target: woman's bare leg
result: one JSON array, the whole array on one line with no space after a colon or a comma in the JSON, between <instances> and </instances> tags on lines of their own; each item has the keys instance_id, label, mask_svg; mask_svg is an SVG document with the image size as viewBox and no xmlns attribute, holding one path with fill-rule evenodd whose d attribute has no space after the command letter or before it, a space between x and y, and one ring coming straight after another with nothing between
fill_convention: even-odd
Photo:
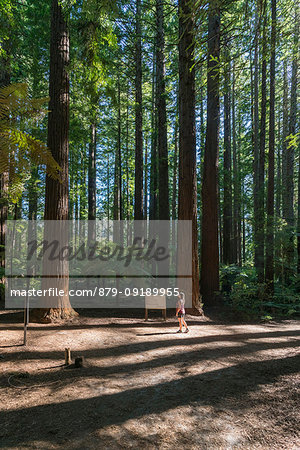
<instances>
[{"instance_id":1,"label":"woman's bare leg","mask_svg":"<svg viewBox=\"0 0 300 450\"><path fill-rule=\"evenodd\" d=\"M180 319L182 320L182 324L184 325L187 330L188 328L187 324L184 318Z\"/></svg>"},{"instance_id":2,"label":"woman's bare leg","mask_svg":"<svg viewBox=\"0 0 300 450\"><path fill-rule=\"evenodd\" d=\"M178 317L180 331L182 331L182 318L180 317Z\"/></svg>"}]
</instances>

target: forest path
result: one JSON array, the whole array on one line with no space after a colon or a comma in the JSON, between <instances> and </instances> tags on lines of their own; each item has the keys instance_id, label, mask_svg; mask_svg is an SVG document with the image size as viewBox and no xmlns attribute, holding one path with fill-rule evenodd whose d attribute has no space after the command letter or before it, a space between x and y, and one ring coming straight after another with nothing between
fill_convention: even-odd
<instances>
[{"instance_id":1,"label":"forest path","mask_svg":"<svg viewBox=\"0 0 300 450\"><path fill-rule=\"evenodd\" d=\"M66 325L30 325L27 348L22 347L22 323L14 323L17 315L3 311L0 315L0 352L1 356L0 397L0 447L7 449L128 449L175 449L179 446L189 449L300 449L299 416L299 357L300 322L292 321L264 324L224 324L188 316L187 320L191 330L189 334L176 334L177 324L175 318L169 318L166 323L154 319L146 323L140 318L100 318L88 312ZM63 368L65 346L71 348L72 356L83 355L86 359L86 368Z\"/></svg>"}]
</instances>

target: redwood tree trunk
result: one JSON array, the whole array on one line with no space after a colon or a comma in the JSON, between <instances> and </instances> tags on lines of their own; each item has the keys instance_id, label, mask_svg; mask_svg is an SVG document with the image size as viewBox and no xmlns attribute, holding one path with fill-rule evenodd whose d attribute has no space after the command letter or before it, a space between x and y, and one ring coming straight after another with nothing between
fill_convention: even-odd
<instances>
[{"instance_id":1,"label":"redwood tree trunk","mask_svg":"<svg viewBox=\"0 0 300 450\"><path fill-rule=\"evenodd\" d=\"M269 124L269 141L268 164L268 182L267 205L267 222L266 245L266 265L265 280L267 284L268 291L273 295L274 287L274 174L275 166L274 168L275 152L275 61L276 39L276 0L272 0L272 19L271 42L270 82L270 101Z\"/></svg>"},{"instance_id":2,"label":"redwood tree trunk","mask_svg":"<svg viewBox=\"0 0 300 450\"><path fill-rule=\"evenodd\" d=\"M285 58L283 65L283 115L282 138L282 217L285 221L288 214L287 207L288 203L287 198L287 139L289 128L289 123L288 118L289 114L288 101L288 84L287 65L287 61ZM286 271L286 255L287 247L285 238L283 235L282 244L282 261L281 268L282 280ZM284 226L284 230L286 230L286 226Z\"/></svg>"},{"instance_id":3,"label":"redwood tree trunk","mask_svg":"<svg viewBox=\"0 0 300 450\"><path fill-rule=\"evenodd\" d=\"M233 77L232 100L232 145L233 167L233 262L241 266L242 262L241 253L241 180L239 158L240 153L241 152L237 153L237 139L236 132L235 93L235 76L234 65L233 68Z\"/></svg>"},{"instance_id":4,"label":"redwood tree trunk","mask_svg":"<svg viewBox=\"0 0 300 450\"><path fill-rule=\"evenodd\" d=\"M134 214L134 220L143 220L143 141L142 124L143 120L142 115L142 51L141 28L141 0L136 0L136 29L135 60L136 64L135 83L136 106L135 107L135 191Z\"/></svg>"},{"instance_id":5,"label":"redwood tree trunk","mask_svg":"<svg viewBox=\"0 0 300 450\"><path fill-rule=\"evenodd\" d=\"M8 181L9 177L7 172L1 174L0 179L0 268L5 269L5 246L6 222L8 215ZM5 279L2 275L0 278L0 283L5 283ZM2 289L0 293L1 297L0 300L4 300L4 295L2 295Z\"/></svg>"},{"instance_id":6,"label":"redwood tree trunk","mask_svg":"<svg viewBox=\"0 0 300 450\"><path fill-rule=\"evenodd\" d=\"M156 46L157 50L156 63L156 84L157 94L156 98L157 104L157 128L158 137L157 141L158 147L158 220L170 220L169 189L168 158L167 129L166 99L165 84L165 46L164 23L164 0L156 0L156 21L157 29ZM169 245L170 237L170 228L168 234L164 233L162 245L167 247ZM169 261L163 263L165 275L169 273ZM160 238L158 244L160 247Z\"/></svg>"},{"instance_id":7,"label":"redwood tree trunk","mask_svg":"<svg viewBox=\"0 0 300 450\"><path fill-rule=\"evenodd\" d=\"M119 221L123 219L122 209L122 175L121 166L122 162L121 157L121 106L120 83L118 79L118 103L117 126L117 142L115 154L115 159L114 182L114 201L113 212L114 224L113 226L114 242L118 242L123 240L121 234L121 228Z\"/></svg>"},{"instance_id":8,"label":"redwood tree trunk","mask_svg":"<svg viewBox=\"0 0 300 450\"><path fill-rule=\"evenodd\" d=\"M173 170L172 181L172 247L175 248L176 238L175 240L176 235L175 228L175 221L177 218L177 196L178 174L178 122L177 119L175 123L174 138L174 147L175 145L174 152Z\"/></svg>"},{"instance_id":9,"label":"redwood tree trunk","mask_svg":"<svg viewBox=\"0 0 300 450\"><path fill-rule=\"evenodd\" d=\"M196 135L195 112L195 73L194 62L195 30L194 15L190 0L180 0L179 3L179 116L179 183L178 220L192 220L192 292L185 292L190 297L192 294L192 303L194 309L199 309L199 271L198 248L197 219L197 184L196 161ZM178 240L179 264L184 264L185 247L184 237L178 232ZM191 254L187 254L185 258L190 258Z\"/></svg>"},{"instance_id":10,"label":"redwood tree trunk","mask_svg":"<svg viewBox=\"0 0 300 450\"><path fill-rule=\"evenodd\" d=\"M294 228L295 224L294 209L294 172L295 150L294 145L289 145L289 141L287 147L286 168L287 174L286 181L286 213L287 231L286 242L287 242L285 255L286 257L285 279L288 284L294 272L294 257L295 253L294 240ZM290 108L289 129L289 136L294 136L296 133L297 107L297 94L298 72L299 33L299 8L296 4L295 9L295 24L294 35L293 58L292 67L291 90Z\"/></svg>"},{"instance_id":11,"label":"redwood tree trunk","mask_svg":"<svg viewBox=\"0 0 300 450\"><path fill-rule=\"evenodd\" d=\"M152 88L152 100L151 123L151 152L150 175L150 194L149 215L149 219L153 220L157 219L158 214L157 207L157 145L157 119L156 96L156 55L157 57L156 48L155 44L153 49Z\"/></svg>"},{"instance_id":12,"label":"redwood tree trunk","mask_svg":"<svg viewBox=\"0 0 300 450\"><path fill-rule=\"evenodd\" d=\"M109 232L110 226L110 220L111 216L110 211L110 157L108 153L107 156L107 189L106 194L107 210L107 238L109 241L110 237L110 230Z\"/></svg>"},{"instance_id":13,"label":"redwood tree trunk","mask_svg":"<svg viewBox=\"0 0 300 450\"><path fill-rule=\"evenodd\" d=\"M5 223L8 217L8 190L9 176L8 172L0 173L0 268L4 269L5 265L5 243L6 225ZM0 72L0 88L9 85L10 81L10 73L11 69L10 64L10 41L8 40L2 43L3 48L6 52L6 57L2 57L0 60L1 65ZM5 278L0 276L0 283L5 283ZM1 295L0 300L4 300L4 295L2 296L2 291L1 289L0 294Z\"/></svg>"},{"instance_id":14,"label":"redwood tree trunk","mask_svg":"<svg viewBox=\"0 0 300 450\"><path fill-rule=\"evenodd\" d=\"M76 229L80 228L79 229L79 235L82 236L84 232L85 228L86 218L86 213L88 202L88 195L86 187L86 181L88 169L87 165L86 156L86 150L85 146L80 152L77 158L77 166L78 174L76 178L76 187L75 210L75 219ZM76 233L78 239L78 233Z\"/></svg>"},{"instance_id":15,"label":"redwood tree trunk","mask_svg":"<svg viewBox=\"0 0 300 450\"><path fill-rule=\"evenodd\" d=\"M220 45L220 15L219 2L215 0L210 0L209 4L208 21L208 64L207 87L207 119L206 136L202 190L202 240L201 263L201 292L203 296L204 305L213 306L216 301L216 297L215 293L219 290L219 259L218 236L218 168L219 144L219 69Z\"/></svg>"},{"instance_id":16,"label":"redwood tree trunk","mask_svg":"<svg viewBox=\"0 0 300 450\"><path fill-rule=\"evenodd\" d=\"M254 253L254 265L257 269L258 263L258 246L257 248L259 224L258 223L258 214L259 180L258 182L259 174L259 65L258 60L259 46L260 28L259 9L257 5L255 16L255 37L254 60L254 78L253 82L254 84L253 91L254 95L253 102L253 124L252 128L253 134L253 186L254 208L253 229Z\"/></svg>"},{"instance_id":17,"label":"redwood tree trunk","mask_svg":"<svg viewBox=\"0 0 300 450\"><path fill-rule=\"evenodd\" d=\"M144 167L145 167L144 174L144 220L147 221L148 215L148 136L145 141L145 148ZM145 237L147 234L148 233L145 233Z\"/></svg>"},{"instance_id":18,"label":"redwood tree trunk","mask_svg":"<svg viewBox=\"0 0 300 450\"><path fill-rule=\"evenodd\" d=\"M57 221L64 220L68 220L68 167L69 145L68 133L69 131L69 76L68 72L69 56L69 34L67 24L62 9L57 0L52 0L51 17L50 71L49 90L49 94L50 100L49 104L48 125L48 146L54 158L61 167L60 180L54 179L47 176L46 181L44 221L49 221L53 220ZM57 299L57 304L61 307L42 311L50 319L55 317L64 318L76 315L70 304L68 292L69 286L69 277L60 274L68 272L68 265L67 261L61 261L60 266L57 270L60 275L55 280L59 289L63 289L65 294ZM43 278L43 290L53 286L53 279ZM66 240L66 242L61 242L61 246L68 245L66 234L63 229L61 240ZM44 273L47 273L47 268L44 268ZM47 266L48 261L44 262Z\"/></svg>"},{"instance_id":19,"label":"redwood tree trunk","mask_svg":"<svg viewBox=\"0 0 300 450\"><path fill-rule=\"evenodd\" d=\"M277 142L276 177L276 181L275 196L276 194L275 203L275 230L278 229L277 234L275 231L275 237L274 272L276 278L281 277L282 267L280 259L282 251L282 235L280 232L281 228L280 226L280 222L282 207L281 209L282 189L282 144L281 121L281 108L279 105L278 126L276 143Z\"/></svg>"},{"instance_id":20,"label":"redwood tree trunk","mask_svg":"<svg viewBox=\"0 0 300 450\"><path fill-rule=\"evenodd\" d=\"M297 262L297 273L300 274L300 165L299 163L298 174L298 212L297 210L298 215L297 232L297 255L298 253Z\"/></svg>"},{"instance_id":21,"label":"redwood tree trunk","mask_svg":"<svg viewBox=\"0 0 300 450\"><path fill-rule=\"evenodd\" d=\"M204 110L204 104L205 90L203 85L202 66L200 68L200 101L199 99L200 107L200 141L200 145L199 154L200 164L199 177L198 177L200 182L198 188L199 192L198 193L199 200L198 205L199 203L199 208L201 208L201 190L200 188L202 180L203 172L203 159L204 155L205 139L205 131Z\"/></svg>"},{"instance_id":22,"label":"redwood tree trunk","mask_svg":"<svg viewBox=\"0 0 300 450\"><path fill-rule=\"evenodd\" d=\"M232 183L231 152L231 116L230 93L231 87L230 64L230 56L229 51L226 51L226 61L224 91L225 89L224 98L224 196L223 219L223 262L227 265L232 263L233 250L232 247Z\"/></svg>"},{"instance_id":23,"label":"redwood tree trunk","mask_svg":"<svg viewBox=\"0 0 300 450\"><path fill-rule=\"evenodd\" d=\"M266 87L267 65L266 56L267 46L266 37L267 17L267 13L265 9L266 4L262 9L262 14L264 14L262 44L262 60L261 83L261 111L260 124L259 145L258 178L257 226L256 247L256 267L258 280L259 284L264 282L264 266L265 236L265 191L264 187L265 173L265 151L266 129L266 116L267 108L266 110L267 102L266 93L267 85Z\"/></svg>"},{"instance_id":24,"label":"redwood tree trunk","mask_svg":"<svg viewBox=\"0 0 300 450\"><path fill-rule=\"evenodd\" d=\"M46 192L44 220L68 220L68 182L69 130L69 76L68 72L69 58L69 34L67 24L63 14L62 7L58 4L58 0L52 0L51 19L50 71L49 90L49 94L50 100L49 104L48 125L48 146L53 156L61 168L61 182L47 176L46 179Z\"/></svg>"},{"instance_id":25,"label":"redwood tree trunk","mask_svg":"<svg viewBox=\"0 0 300 450\"><path fill-rule=\"evenodd\" d=\"M96 218L96 125L94 122L91 124L90 131L89 156L88 177L88 220L92 222L90 222L88 228L88 241L90 242L96 240L96 230L94 222Z\"/></svg>"},{"instance_id":26,"label":"redwood tree trunk","mask_svg":"<svg viewBox=\"0 0 300 450\"><path fill-rule=\"evenodd\" d=\"M158 183L159 191L159 212L158 216L159 220L170 220L169 203L169 187L168 164L167 128L166 102L165 81L165 57L164 16L163 0L156 0L156 13L157 35L157 55L156 59L157 95L158 132L158 150L159 172L159 179Z\"/></svg>"}]
</instances>

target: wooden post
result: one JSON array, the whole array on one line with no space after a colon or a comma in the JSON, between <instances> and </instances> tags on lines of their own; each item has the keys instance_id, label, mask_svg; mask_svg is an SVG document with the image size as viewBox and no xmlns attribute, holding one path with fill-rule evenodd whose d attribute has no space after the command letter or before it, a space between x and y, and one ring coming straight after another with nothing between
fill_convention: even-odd
<instances>
[{"instance_id":1,"label":"wooden post","mask_svg":"<svg viewBox=\"0 0 300 450\"><path fill-rule=\"evenodd\" d=\"M65 364L66 366L71 364L72 360L71 359L71 352L70 348L65 348Z\"/></svg>"},{"instance_id":2,"label":"wooden post","mask_svg":"<svg viewBox=\"0 0 300 450\"><path fill-rule=\"evenodd\" d=\"M163 311L163 315L165 322L167 319L167 311L165 308Z\"/></svg>"},{"instance_id":3,"label":"wooden post","mask_svg":"<svg viewBox=\"0 0 300 450\"><path fill-rule=\"evenodd\" d=\"M27 277L26 286L26 294L24 310L24 334L23 345L26 346L27 344L27 330L29 322L29 297L28 293L30 285L30 279L31 278Z\"/></svg>"},{"instance_id":4,"label":"wooden post","mask_svg":"<svg viewBox=\"0 0 300 450\"><path fill-rule=\"evenodd\" d=\"M24 315L24 336L23 345L26 346L27 344L27 329L29 321L29 301L28 290L27 288L27 293L25 302Z\"/></svg>"}]
</instances>

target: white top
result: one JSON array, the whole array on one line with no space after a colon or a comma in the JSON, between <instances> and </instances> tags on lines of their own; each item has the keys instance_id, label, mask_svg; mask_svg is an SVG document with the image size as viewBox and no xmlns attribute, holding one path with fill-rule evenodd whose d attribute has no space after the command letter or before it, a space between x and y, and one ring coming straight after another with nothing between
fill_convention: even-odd
<instances>
[{"instance_id":1,"label":"white top","mask_svg":"<svg viewBox=\"0 0 300 450\"><path fill-rule=\"evenodd\" d=\"M181 298L180 298L177 303L177 307L180 311L179 312L183 314L185 314L185 300Z\"/></svg>"}]
</instances>

